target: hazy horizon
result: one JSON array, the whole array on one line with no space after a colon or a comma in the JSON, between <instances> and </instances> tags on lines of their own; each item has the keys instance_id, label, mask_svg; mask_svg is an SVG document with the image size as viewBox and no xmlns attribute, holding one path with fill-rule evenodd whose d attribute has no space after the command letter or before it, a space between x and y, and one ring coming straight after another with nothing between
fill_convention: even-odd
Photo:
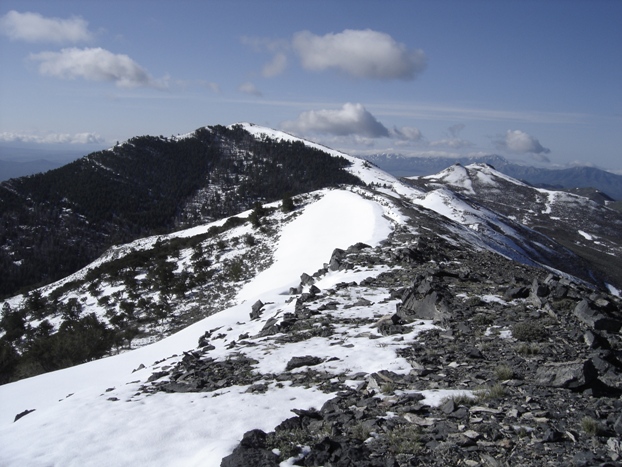
<instances>
[{"instance_id":1,"label":"hazy horizon","mask_svg":"<svg viewBox=\"0 0 622 467\"><path fill-rule=\"evenodd\" d=\"M84 148L84 155L140 134L171 136L208 125L248 122L283 130L352 154L392 152L413 156L459 156L497 154L528 164L559 166L582 164L622 170L622 54L622 3L612 0L542 1L373 1L309 2L247 1L158 1L100 2L5 0L0 5L0 49L4 64L0 79L0 143L7 144L51 145L58 148Z\"/></svg>"}]
</instances>

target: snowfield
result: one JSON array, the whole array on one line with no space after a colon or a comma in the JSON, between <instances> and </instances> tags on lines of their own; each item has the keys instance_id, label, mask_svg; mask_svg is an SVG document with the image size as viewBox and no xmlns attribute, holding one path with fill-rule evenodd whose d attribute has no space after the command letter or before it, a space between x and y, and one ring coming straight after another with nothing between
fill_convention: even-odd
<instances>
[{"instance_id":1,"label":"snowfield","mask_svg":"<svg viewBox=\"0 0 622 467\"><path fill-rule=\"evenodd\" d=\"M0 386L0 466L65 466L184 465L219 466L222 458L230 453L247 430L258 428L269 431L291 414L291 408L319 407L333 396L311 388L271 386L265 394L245 393L247 387L229 387L218 393L182 393L148 395L136 392L161 365L171 365L180 359L183 351L194 349L200 336L207 330L216 328L231 329L234 338L243 333L257 334L272 312L278 313L277 308L285 306L287 287L298 285L302 272L313 273L327 262L334 247L345 248L359 241L374 246L391 232L391 224L384 216L381 206L354 193L341 190L328 190L320 200L305 207L303 213L284 228L278 241L274 264L243 287L238 297L239 304L201 321L168 338L133 351L89 363ZM397 365L407 372L408 364L404 361L395 362L395 354L388 348L379 353L377 347L371 345L342 352L340 366L360 370L361 363L377 359L375 366L391 368ZM260 371L281 372L289 356L283 348L274 356L256 351L251 355L260 361ZM261 321L249 322L250 305L257 299L270 304ZM323 344L314 339L296 344L296 355L314 354ZM355 280L357 273L334 272L332 281ZM214 341L218 346L210 355L224 358L227 354L223 341ZM14 423L15 414L34 409L31 413ZM323 280L331 282L330 274Z\"/></svg>"}]
</instances>

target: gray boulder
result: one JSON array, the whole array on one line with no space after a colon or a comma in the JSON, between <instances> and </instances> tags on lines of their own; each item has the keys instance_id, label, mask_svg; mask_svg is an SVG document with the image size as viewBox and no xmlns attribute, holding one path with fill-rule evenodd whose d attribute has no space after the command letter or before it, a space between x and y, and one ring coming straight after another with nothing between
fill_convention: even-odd
<instances>
[{"instance_id":1,"label":"gray boulder","mask_svg":"<svg viewBox=\"0 0 622 467\"><path fill-rule=\"evenodd\" d=\"M262 301L258 300L252 305L251 309L250 318L251 320L258 319L261 315L261 311L264 305Z\"/></svg>"},{"instance_id":2,"label":"gray boulder","mask_svg":"<svg viewBox=\"0 0 622 467\"><path fill-rule=\"evenodd\" d=\"M421 299L417 299L415 294L409 293L406 297L402 305L399 309L398 315L406 321L410 321L416 319L432 320L435 322L444 322L450 315L449 308L442 296L435 291L433 291Z\"/></svg>"},{"instance_id":3,"label":"gray boulder","mask_svg":"<svg viewBox=\"0 0 622 467\"><path fill-rule=\"evenodd\" d=\"M549 363L542 366L536 371L536 384L547 387L575 389L585 386L596 380L598 373L591 360L579 361L556 363Z\"/></svg>"},{"instance_id":4,"label":"gray boulder","mask_svg":"<svg viewBox=\"0 0 622 467\"><path fill-rule=\"evenodd\" d=\"M322 358L311 356L303 356L301 357L292 357L288 363L287 362L286 371L291 371L291 370L305 366L314 366L319 364L323 362Z\"/></svg>"},{"instance_id":5,"label":"gray boulder","mask_svg":"<svg viewBox=\"0 0 622 467\"><path fill-rule=\"evenodd\" d=\"M577 304L573 312L574 315L581 321L596 330L602 330L614 333L618 332L622 327L622 321L612 318L591 305L589 301L584 299Z\"/></svg>"}]
</instances>

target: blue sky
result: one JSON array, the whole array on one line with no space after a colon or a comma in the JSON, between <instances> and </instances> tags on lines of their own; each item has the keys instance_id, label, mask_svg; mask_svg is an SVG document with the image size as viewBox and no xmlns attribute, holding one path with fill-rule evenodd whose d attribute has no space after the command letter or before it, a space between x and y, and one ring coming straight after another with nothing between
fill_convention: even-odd
<instances>
[{"instance_id":1,"label":"blue sky","mask_svg":"<svg viewBox=\"0 0 622 467\"><path fill-rule=\"evenodd\" d=\"M84 148L84 154L134 136L146 134L167 136L189 132L201 126L247 121L280 129L354 154L396 152L414 156L488 154L501 154L516 160L553 166L580 163L622 170L622 1L612 0L326 1L217 1L111 0L55 1L0 0L0 143Z\"/></svg>"}]
</instances>

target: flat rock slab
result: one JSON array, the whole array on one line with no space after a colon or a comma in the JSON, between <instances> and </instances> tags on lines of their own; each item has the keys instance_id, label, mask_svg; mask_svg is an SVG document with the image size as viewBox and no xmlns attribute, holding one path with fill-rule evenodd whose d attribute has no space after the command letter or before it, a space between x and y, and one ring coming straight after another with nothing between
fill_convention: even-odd
<instances>
[{"instance_id":1,"label":"flat rock slab","mask_svg":"<svg viewBox=\"0 0 622 467\"><path fill-rule=\"evenodd\" d=\"M598 373L591 360L579 361L546 364L539 368L536 373L536 384L547 387L575 389L584 386L596 380Z\"/></svg>"}]
</instances>

